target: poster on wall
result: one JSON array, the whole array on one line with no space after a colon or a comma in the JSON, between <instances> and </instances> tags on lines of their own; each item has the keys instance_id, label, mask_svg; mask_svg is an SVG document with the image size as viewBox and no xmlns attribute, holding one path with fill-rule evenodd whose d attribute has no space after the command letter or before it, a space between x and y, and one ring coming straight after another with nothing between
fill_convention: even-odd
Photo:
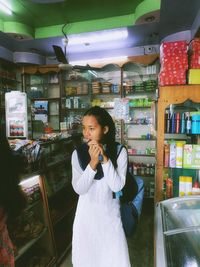
<instances>
[{"instance_id":1,"label":"poster on wall","mask_svg":"<svg viewBox=\"0 0 200 267\"><path fill-rule=\"evenodd\" d=\"M33 110L34 108L34 120L39 120L43 122L43 123L47 123L48 121L48 101L34 101Z\"/></svg>"},{"instance_id":2,"label":"poster on wall","mask_svg":"<svg viewBox=\"0 0 200 267\"><path fill-rule=\"evenodd\" d=\"M28 131L27 110L27 98L26 93L17 91L11 91L13 92L6 93L5 96L5 101L6 109L5 107L6 113L6 133L7 137L27 138L28 136Z\"/></svg>"}]
</instances>

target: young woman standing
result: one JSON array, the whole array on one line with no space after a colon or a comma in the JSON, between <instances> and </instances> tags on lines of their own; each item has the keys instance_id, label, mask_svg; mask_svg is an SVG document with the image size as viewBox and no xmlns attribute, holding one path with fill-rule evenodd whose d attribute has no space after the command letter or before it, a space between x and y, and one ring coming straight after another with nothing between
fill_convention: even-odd
<instances>
[{"instance_id":1,"label":"young woman standing","mask_svg":"<svg viewBox=\"0 0 200 267\"><path fill-rule=\"evenodd\" d=\"M120 214L120 207L119 200L114 197L114 192L120 191L125 184L127 165L127 152L124 147L117 158L117 146L115 140L115 126L111 116L105 109L96 106L91 108L84 114L82 122L83 130L83 136L86 142L72 153L72 172L73 170L72 184L75 191L79 194L79 198L73 228L72 253L72 262L74 267L131 267L130 263L127 243L122 225Z\"/></svg>"}]
</instances>

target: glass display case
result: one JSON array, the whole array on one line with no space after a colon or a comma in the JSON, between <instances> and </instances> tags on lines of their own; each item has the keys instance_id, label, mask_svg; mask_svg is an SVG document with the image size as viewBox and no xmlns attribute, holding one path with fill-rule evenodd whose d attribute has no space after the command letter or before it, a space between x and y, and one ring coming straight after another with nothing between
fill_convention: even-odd
<instances>
[{"instance_id":1,"label":"glass display case","mask_svg":"<svg viewBox=\"0 0 200 267\"><path fill-rule=\"evenodd\" d=\"M192 196L188 197L182 197L166 200L159 202L156 206L156 267L196 267L200 266L200 200L200 196Z\"/></svg>"},{"instance_id":2,"label":"glass display case","mask_svg":"<svg viewBox=\"0 0 200 267\"><path fill-rule=\"evenodd\" d=\"M56 140L48 141L41 144L42 150L44 151L43 178L45 191L46 193L48 209L50 214L50 218L51 224L55 245L57 262L60 262L71 246L72 234L72 226L74 218L78 196L73 189L71 181L72 179L71 160L71 156L74 146L75 139L68 137L70 138L65 138Z\"/></svg>"}]
</instances>

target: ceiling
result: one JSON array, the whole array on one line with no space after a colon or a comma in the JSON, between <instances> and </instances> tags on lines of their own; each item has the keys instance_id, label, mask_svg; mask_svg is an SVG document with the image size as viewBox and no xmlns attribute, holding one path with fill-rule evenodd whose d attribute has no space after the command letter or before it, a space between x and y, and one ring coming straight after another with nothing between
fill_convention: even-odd
<instances>
[{"instance_id":1,"label":"ceiling","mask_svg":"<svg viewBox=\"0 0 200 267\"><path fill-rule=\"evenodd\" d=\"M68 45L67 50L68 58L73 61L81 59L109 57L107 56L136 55L158 52L157 48L163 39L169 40L175 38L190 40L198 29L200 25L200 0L183 0L171 0L103 0L99 1L95 0L57 0L58 3L45 3L56 1L56 0L10 0L13 12L12 16L5 15L0 11L0 58L12 60L14 53L14 61L18 62L33 63L26 53L30 53L35 54L42 58L41 63L55 63L55 56L51 45L58 45L63 47L62 39L66 33L68 37L81 36L91 37L95 32L99 35L103 32L109 32L112 37L113 29L126 29L128 33L128 37L123 40L103 41L96 43L84 43L76 45ZM152 50L145 49L152 45Z\"/></svg>"}]
</instances>

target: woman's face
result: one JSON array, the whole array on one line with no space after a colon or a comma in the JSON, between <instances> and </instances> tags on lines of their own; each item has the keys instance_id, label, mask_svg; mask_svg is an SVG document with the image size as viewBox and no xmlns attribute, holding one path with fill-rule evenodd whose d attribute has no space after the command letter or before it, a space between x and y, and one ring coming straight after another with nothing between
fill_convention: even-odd
<instances>
[{"instance_id":1,"label":"woman's face","mask_svg":"<svg viewBox=\"0 0 200 267\"><path fill-rule=\"evenodd\" d=\"M103 127L100 125L95 117L96 116L91 115L87 115L83 117L82 125L82 129L83 135L86 140L86 141L90 141L90 140L99 142L101 141L103 136L107 131L107 126L105 127Z\"/></svg>"}]
</instances>

